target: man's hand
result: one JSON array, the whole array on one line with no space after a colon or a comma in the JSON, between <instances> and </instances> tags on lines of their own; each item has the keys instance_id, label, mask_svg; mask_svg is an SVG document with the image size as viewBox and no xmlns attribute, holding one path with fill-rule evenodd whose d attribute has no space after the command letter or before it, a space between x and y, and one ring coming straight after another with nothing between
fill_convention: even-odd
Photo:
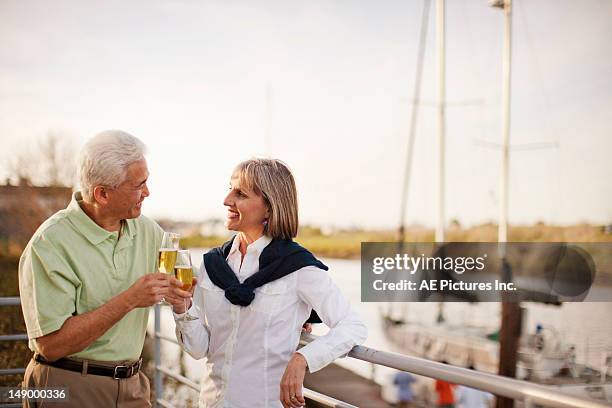
<instances>
[{"instance_id":1,"label":"man's hand","mask_svg":"<svg viewBox=\"0 0 612 408\"><path fill-rule=\"evenodd\" d=\"M310 334L312 331L312 324L310 323L304 323L302 329L303 332Z\"/></svg>"},{"instance_id":2,"label":"man's hand","mask_svg":"<svg viewBox=\"0 0 612 408\"><path fill-rule=\"evenodd\" d=\"M294 353L287 366L281 380L280 389L280 400L284 408L295 408L305 406L305 400L302 391L303 382L307 366L306 360L302 354L296 352Z\"/></svg>"},{"instance_id":3,"label":"man's hand","mask_svg":"<svg viewBox=\"0 0 612 408\"><path fill-rule=\"evenodd\" d=\"M147 307L154 305L163 299L168 293L170 286L170 278L173 276L163 273L149 273L140 278L126 291L129 296L129 301L134 308Z\"/></svg>"},{"instance_id":4,"label":"man's hand","mask_svg":"<svg viewBox=\"0 0 612 408\"><path fill-rule=\"evenodd\" d=\"M192 285L188 291L183 289L183 283L179 280L174 277L170 276L169 280L171 285L165 298L166 301L171 304L174 312L178 314L184 313L188 310L191 305L191 299L193 295L194 289L197 283L197 278L195 277L192 278Z\"/></svg>"}]
</instances>

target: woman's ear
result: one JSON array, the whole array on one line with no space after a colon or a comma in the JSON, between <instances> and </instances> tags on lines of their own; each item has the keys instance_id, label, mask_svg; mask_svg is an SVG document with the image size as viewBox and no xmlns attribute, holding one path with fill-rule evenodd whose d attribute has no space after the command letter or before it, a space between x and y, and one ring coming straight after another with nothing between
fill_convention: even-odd
<instances>
[{"instance_id":1,"label":"woman's ear","mask_svg":"<svg viewBox=\"0 0 612 408\"><path fill-rule=\"evenodd\" d=\"M269 205L266 205L266 207L265 218L268 219L270 218L271 210Z\"/></svg>"}]
</instances>

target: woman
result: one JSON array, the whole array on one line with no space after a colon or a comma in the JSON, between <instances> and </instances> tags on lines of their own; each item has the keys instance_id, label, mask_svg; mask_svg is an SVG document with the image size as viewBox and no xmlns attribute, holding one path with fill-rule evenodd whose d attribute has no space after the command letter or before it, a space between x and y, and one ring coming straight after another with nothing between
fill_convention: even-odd
<instances>
[{"instance_id":1,"label":"woman","mask_svg":"<svg viewBox=\"0 0 612 408\"><path fill-rule=\"evenodd\" d=\"M229 193L224 201L227 211L226 228L239 233L231 240L206 254L193 295L193 304L186 313L183 299L191 294L177 289L175 295L165 298L172 303L175 315L177 339L186 352L198 360L206 356L207 373L203 379L200 400L200 407L299 407L305 404L302 387L305 371L315 372L350 351L352 347L365 341L367 329L330 277L326 267L309 252L292 241L298 230L297 194L294 179L289 169L280 160L252 159L239 164L231 177ZM304 322L309 318L313 308L330 329L329 333L296 351Z\"/></svg>"}]
</instances>

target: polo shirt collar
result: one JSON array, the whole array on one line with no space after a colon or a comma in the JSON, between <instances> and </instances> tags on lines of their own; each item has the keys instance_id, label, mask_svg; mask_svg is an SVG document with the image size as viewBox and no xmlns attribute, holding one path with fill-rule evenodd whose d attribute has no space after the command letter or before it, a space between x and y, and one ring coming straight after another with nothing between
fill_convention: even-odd
<instances>
[{"instance_id":1,"label":"polo shirt collar","mask_svg":"<svg viewBox=\"0 0 612 408\"><path fill-rule=\"evenodd\" d=\"M67 208L69 218L82 235L86 237L93 245L97 245L109 238L110 236L118 234L115 232L107 231L94 222L82 209L78 203L83 200L81 192L75 192ZM121 226L131 239L135 234L136 229L134 224L134 220L129 219Z\"/></svg>"},{"instance_id":2,"label":"polo shirt collar","mask_svg":"<svg viewBox=\"0 0 612 408\"><path fill-rule=\"evenodd\" d=\"M135 219L128 219L123 221L125 221L125 231L130 238L133 238L136 234L136 232Z\"/></svg>"}]
</instances>

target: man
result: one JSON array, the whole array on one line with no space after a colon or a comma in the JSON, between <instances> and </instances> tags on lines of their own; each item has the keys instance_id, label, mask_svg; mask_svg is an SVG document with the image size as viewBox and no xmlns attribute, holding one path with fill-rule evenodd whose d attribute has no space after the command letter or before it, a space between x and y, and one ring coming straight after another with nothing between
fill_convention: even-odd
<instances>
[{"instance_id":1,"label":"man","mask_svg":"<svg viewBox=\"0 0 612 408\"><path fill-rule=\"evenodd\" d=\"M464 386L458 386L456 392L457 390L457 404L458 408L489 408L492 404L494 397L492 394L484 391L471 388Z\"/></svg>"},{"instance_id":2,"label":"man","mask_svg":"<svg viewBox=\"0 0 612 408\"><path fill-rule=\"evenodd\" d=\"M456 391L456 400L458 408L489 408L492 404L494 397L492 394L484 391L475 389L461 385L458 385ZM475 366L471 365L468 368L471 370L475 370Z\"/></svg>"},{"instance_id":3,"label":"man","mask_svg":"<svg viewBox=\"0 0 612 408\"><path fill-rule=\"evenodd\" d=\"M155 222L141 215L142 202L149 194L147 183L149 174L144 156L145 145L138 139L122 131L105 131L92 138L82 149L79 166L82 192L76 192L67 208L58 212L44 222L31 239L20 259L19 272L20 295L31 349L35 353L26 370L23 387L37 388L66 387L70 396L64 407L151 407L149 381L140 370L149 307L159 302L178 281L166 274L154 273L157 253L163 232Z\"/></svg>"},{"instance_id":4,"label":"man","mask_svg":"<svg viewBox=\"0 0 612 408\"><path fill-rule=\"evenodd\" d=\"M416 382L416 378L411 374L407 372L402 371L398 371L394 378L394 383L398 388L398 408L408 408L413 405L414 395L412 388L412 383Z\"/></svg>"},{"instance_id":5,"label":"man","mask_svg":"<svg viewBox=\"0 0 612 408\"><path fill-rule=\"evenodd\" d=\"M454 394L454 389L456 385L436 378L435 385L435 389L438 395L438 399L437 404L438 408L454 408L456 400ZM442 361L443 364L449 364L446 361Z\"/></svg>"}]
</instances>

